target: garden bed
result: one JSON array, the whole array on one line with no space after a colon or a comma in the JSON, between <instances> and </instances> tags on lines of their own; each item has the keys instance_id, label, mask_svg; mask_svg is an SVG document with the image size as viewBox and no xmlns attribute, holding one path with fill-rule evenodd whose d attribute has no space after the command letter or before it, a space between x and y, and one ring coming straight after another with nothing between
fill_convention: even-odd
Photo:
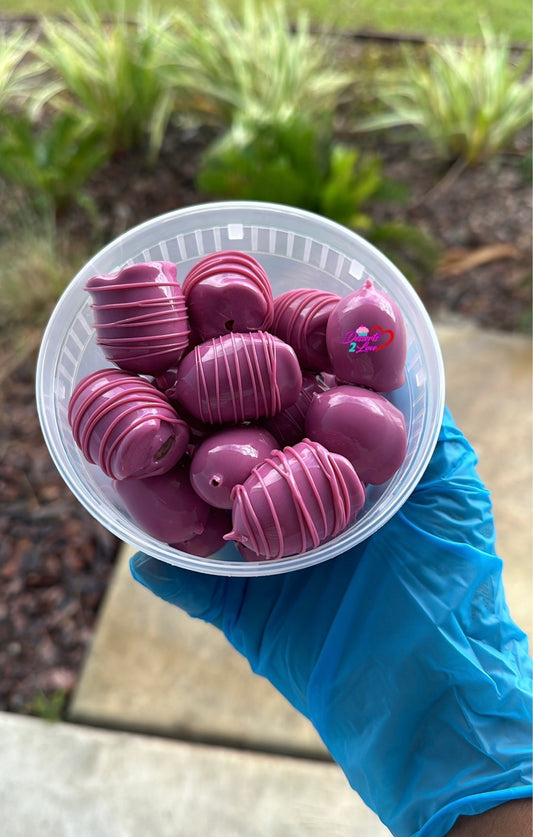
<instances>
[{"instance_id":1,"label":"garden bed","mask_svg":"<svg viewBox=\"0 0 533 837\"><path fill-rule=\"evenodd\" d=\"M405 204L385 201L372 203L372 213L377 222L394 220L422 229L434 240L441 254L435 270L417 278L417 290L433 316L446 313L473 318L481 327L505 330L529 330L531 310L531 229L532 207L528 168L531 152L529 135L523 134L517 138L514 149L493 159L487 163L455 172L440 165L424 143L401 141L392 142L390 137L350 136L339 130L338 138L381 157L384 175L407 186L411 195ZM107 164L90 182L89 191L97 206L99 231L104 240L108 241L144 220L179 207L210 200L209 196L200 194L195 185L199 156L213 137L210 131L181 132L169 131L157 166L150 168L140 155L130 154ZM82 236L88 221L78 209L62 219L69 236Z\"/></svg>"}]
</instances>

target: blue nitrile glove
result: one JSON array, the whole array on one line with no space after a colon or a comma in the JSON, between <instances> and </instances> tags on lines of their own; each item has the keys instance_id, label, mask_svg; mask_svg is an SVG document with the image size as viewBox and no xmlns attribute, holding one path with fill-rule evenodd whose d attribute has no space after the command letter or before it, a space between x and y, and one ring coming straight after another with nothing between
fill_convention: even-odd
<instances>
[{"instance_id":1,"label":"blue nitrile glove","mask_svg":"<svg viewBox=\"0 0 533 837\"><path fill-rule=\"evenodd\" d=\"M525 634L510 619L501 580L502 563L494 551L494 529L489 495L475 472L476 456L446 410L437 448L422 480L400 512L367 541L335 559L304 570L261 578L227 578L198 574L137 554L131 564L134 577L157 595L222 629L231 643L248 659L254 671L268 678L291 703L311 720L353 787L397 837L440 837L450 830L459 814L474 814L532 793L531 762L531 667Z\"/></svg>"}]
</instances>

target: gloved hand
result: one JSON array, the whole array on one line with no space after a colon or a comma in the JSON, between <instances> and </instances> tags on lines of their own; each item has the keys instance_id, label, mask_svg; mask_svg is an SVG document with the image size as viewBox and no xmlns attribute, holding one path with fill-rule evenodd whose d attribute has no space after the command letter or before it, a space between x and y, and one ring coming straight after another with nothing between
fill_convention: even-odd
<instances>
[{"instance_id":1,"label":"gloved hand","mask_svg":"<svg viewBox=\"0 0 533 837\"><path fill-rule=\"evenodd\" d=\"M158 596L221 628L231 643L248 659L253 671L268 678L293 705L310 719L352 786L397 837L440 837L449 831L460 814L477 814L509 800L531 795L531 667L525 634L510 619L501 580L502 561L495 555L493 522L489 495L475 471L476 456L446 410L437 447L421 482L399 512L370 539L335 559L304 570L261 578L228 578L199 574L168 565L139 553L130 562L134 577Z\"/></svg>"}]
</instances>

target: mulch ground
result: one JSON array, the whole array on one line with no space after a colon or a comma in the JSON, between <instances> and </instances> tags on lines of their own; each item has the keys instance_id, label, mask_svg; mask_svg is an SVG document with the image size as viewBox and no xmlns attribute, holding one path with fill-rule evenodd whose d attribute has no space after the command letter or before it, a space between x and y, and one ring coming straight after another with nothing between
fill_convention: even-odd
<instances>
[{"instance_id":1,"label":"mulch ground","mask_svg":"<svg viewBox=\"0 0 533 837\"><path fill-rule=\"evenodd\" d=\"M28 712L39 695L50 696L57 692L67 695L72 691L94 628L95 618L109 579L117 546L115 539L85 512L64 484L51 460L42 438L35 409L34 392L35 351L31 351L3 382L3 408L0 419L0 492L1 496L0 537L0 709ZM0 369L8 361L4 350Z\"/></svg>"},{"instance_id":2,"label":"mulch ground","mask_svg":"<svg viewBox=\"0 0 533 837\"><path fill-rule=\"evenodd\" d=\"M40 434L34 399L34 375L39 335L29 329L26 342L13 354L11 334L4 334L0 341L0 376L3 404L0 420L0 709L18 712L43 711L39 696L51 700L55 692L67 700L75 685L94 631L95 621L112 571L117 549L117 541L88 515L65 487L51 460ZM515 330L529 327L531 310L531 190L527 168L529 137L522 138L512 152L486 165L445 178L425 148L402 142L372 149L384 154L386 174L411 185L411 198L407 206L382 205L375 210L381 220L397 220L418 225L437 239L442 251L439 267L424 279L418 290L433 317L449 313L470 318L483 328ZM195 190L194 181L198 158L207 138L191 132L171 135L156 167L151 169L133 155L111 163L91 183L91 193L98 207L100 241L107 241L149 217L207 199ZM65 234L81 240L87 229L86 219L76 210L60 220Z\"/></svg>"}]
</instances>

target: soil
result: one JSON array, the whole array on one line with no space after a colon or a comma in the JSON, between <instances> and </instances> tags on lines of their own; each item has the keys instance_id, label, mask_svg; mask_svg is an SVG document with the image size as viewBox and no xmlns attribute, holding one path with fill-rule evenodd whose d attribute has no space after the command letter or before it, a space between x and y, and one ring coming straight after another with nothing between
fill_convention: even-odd
<instances>
[{"instance_id":1,"label":"soil","mask_svg":"<svg viewBox=\"0 0 533 837\"><path fill-rule=\"evenodd\" d=\"M43 713L59 694L60 702L72 693L93 635L98 611L111 575L118 544L74 499L53 465L41 436L34 400L34 371L40 334L29 328L24 348L14 353L12 335L5 333L0 342L0 377L5 408L0 413L0 672L0 710ZM383 204L374 208L378 220L400 220L419 227L434 237L441 249L440 263L417 287L432 316L455 315L469 318L485 329L516 330L529 328L531 308L531 191L527 169L529 137L521 137L511 152L477 168L444 172L422 144L390 141L372 149L383 155L385 174L410 185L411 195L407 205ZM90 193L98 209L97 247L141 221L167 211L207 200L195 188L196 163L210 135L193 131L171 133L156 166L150 169L136 154L109 163L90 183ZM58 220L64 235L87 241L88 219L75 207Z\"/></svg>"},{"instance_id":2,"label":"soil","mask_svg":"<svg viewBox=\"0 0 533 837\"><path fill-rule=\"evenodd\" d=\"M117 546L115 539L86 513L66 487L51 460L42 438L35 409L34 388L35 351L31 351L3 380L2 393L5 406L0 418L0 493L1 497L0 540L0 709L30 713L38 696L69 695L75 685L85 653L93 632L97 612L110 575ZM4 348L0 367L3 371L10 360Z\"/></svg>"}]
</instances>

